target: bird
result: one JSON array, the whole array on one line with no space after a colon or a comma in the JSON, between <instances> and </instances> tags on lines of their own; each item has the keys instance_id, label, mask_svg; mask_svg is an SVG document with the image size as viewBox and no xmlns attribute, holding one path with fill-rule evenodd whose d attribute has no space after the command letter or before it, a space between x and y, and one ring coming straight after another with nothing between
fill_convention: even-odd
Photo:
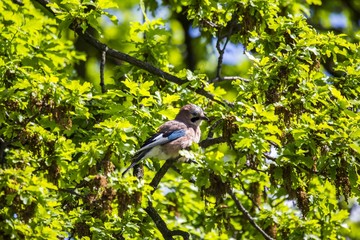
<instances>
[{"instance_id":1,"label":"bird","mask_svg":"<svg viewBox=\"0 0 360 240\"><path fill-rule=\"evenodd\" d=\"M209 121L201 107L194 104L187 104L181 108L175 119L164 123L159 127L157 132L147 139L138 151L134 155L132 158L132 162L128 168L122 173L122 177L132 168L146 158L155 158L163 160L173 159L179 157L179 151L190 147L194 142L197 143L200 141L201 131L199 126L203 120Z\"/></svg>"}]
</instances>

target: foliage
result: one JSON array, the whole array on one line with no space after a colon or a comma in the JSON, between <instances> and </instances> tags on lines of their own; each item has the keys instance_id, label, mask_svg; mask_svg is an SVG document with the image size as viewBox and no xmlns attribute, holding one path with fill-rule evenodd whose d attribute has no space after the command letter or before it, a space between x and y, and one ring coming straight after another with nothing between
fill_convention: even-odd
<instances>
[{"instance_id":1,"label":"foliage","mask_svg":"<svg viewBox=\"0 0 360 240\"><path fill-rule=\"evenodd\" d=\"M283 0L219 1L98 1L56 0L45 6L46 1L34 0L15 1L3 0L0 4L0 173L0 239L151 239L179 237L197 239L260 239L262 229L268 236L279 239L360 239L355 230L360 224L349 220L350 209L359 196L360 122L359 107L360 81L359 22L355 19L360 9L354 0L341 10L347 15L348 28L327 29L332 24L317 22L332 15L332 1L287 1ZM168 170L155 190L150 183L163 163L146 159L143 179L121 174L140 144L163 122L174 118L179 108L190 102L203 106L211 121L202 125L203 142L180 154L196 159L198 164L175 164L178 171ZM94 36L112 49L128 54L121 59L108 56L105 71L105 93L100 90L98 65L101 60L97 45L90 41L86 34ZM224 61L228 46L242 44L245 60L240 62ZM242 211L238 203L244 206L249 215ZM135 64L129 58L134 57L139 61ZM167 230L173 231L171 236L164 234Z\"/></svg>"}]
</instances>

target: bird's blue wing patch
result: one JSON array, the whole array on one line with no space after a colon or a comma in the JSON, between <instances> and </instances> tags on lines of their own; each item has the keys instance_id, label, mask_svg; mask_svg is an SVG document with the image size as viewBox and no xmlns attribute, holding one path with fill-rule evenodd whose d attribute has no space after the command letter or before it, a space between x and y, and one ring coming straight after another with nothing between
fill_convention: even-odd
<instances>
[{"instance_id":1,"label":"bird's blue wing patch","mask_svg":"<svg viewBox=\"0 0 360 240\"><path fill-rule=\"evenodd\" d=\"M183 136L185 136L185 131L184 129L180 129L180 130L171 131L163 133L158 133L153 136L147 140L144 144L138 151L139 152L144 151L142 150L150 149L156 146L165 144L172 141L177 139Z\"/></svg>"},{"instance_id":2,"label":"bird's blue wing patch","mask_svg":"<svg viewBox=\"0 0 360 240\"><path fill-rule=\"evenodd\" d=\"M164 137L167 137L169 141L172 141L184 136L185 136L185 130L183 129L179 130L177 130L172 132L167 136L164 135Z\"/></svg>"},{"instance_id":3,"label":"bird's blue wing patch","mask_svg":"<svg viewBox=\"0 0 360 240\"><path fill-rule=\"evenodd\" d=\"M139 151L140 151L152 148L159 145L163 145L167 143L171 142L181 137L185 136L185 129L179 129L181 130L169 131L164 133L160 133L155 135L149 140L142 147Z\"/></svg>"}]
</instances>

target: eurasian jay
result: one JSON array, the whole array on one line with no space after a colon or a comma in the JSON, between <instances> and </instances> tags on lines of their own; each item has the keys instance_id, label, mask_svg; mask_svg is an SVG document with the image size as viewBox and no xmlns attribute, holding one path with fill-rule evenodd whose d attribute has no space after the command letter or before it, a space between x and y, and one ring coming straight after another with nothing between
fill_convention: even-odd
<instances>
[{"instance_id":1,"label":"eurasian jay","mask_svg":"<svg viewBox=\"0 0 360 240\"><path fill-rule=\"evenodd\" d=\"M187 148L191 146L193 142L198 143L200 139L201 132L199 126L203 120L208 120L201 108L193 104L187 104L181 108L175 119L167 122L160 126L157 132L145 141L145 142L133 157L131 165L123 172L123 176L132 168L146 158L150 158L154 157L158 159L166 160L179 157L179 151Z\"/></svg>"}]
</instances>

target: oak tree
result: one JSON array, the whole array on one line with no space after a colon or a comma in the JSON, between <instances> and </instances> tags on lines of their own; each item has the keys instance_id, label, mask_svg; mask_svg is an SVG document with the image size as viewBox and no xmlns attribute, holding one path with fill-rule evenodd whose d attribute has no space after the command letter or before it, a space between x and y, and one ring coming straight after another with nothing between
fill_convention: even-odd
<instances>
[{"instance_id":1,"label":"oak tree","mask_svg":"<svg viewBox=\"0 0 360 240\"><path fill-rule=\"evenodd\" d=\"M247 0L207 1L185 0L148 1L84 0L1 0L0 8L0 239L322 239L360 239L360 224L354 213L359 199L360 129L359 101L360 87L359 17L360 5L356 0L331 1L327 0ZM197 162L190 164L149 159L138 165L133 174L121 175L136 150L164 121L173 119L179 108L189 102L203 107L211 121L202 124L202 141L180 154Z\"/></svg>"}]
</instances>

